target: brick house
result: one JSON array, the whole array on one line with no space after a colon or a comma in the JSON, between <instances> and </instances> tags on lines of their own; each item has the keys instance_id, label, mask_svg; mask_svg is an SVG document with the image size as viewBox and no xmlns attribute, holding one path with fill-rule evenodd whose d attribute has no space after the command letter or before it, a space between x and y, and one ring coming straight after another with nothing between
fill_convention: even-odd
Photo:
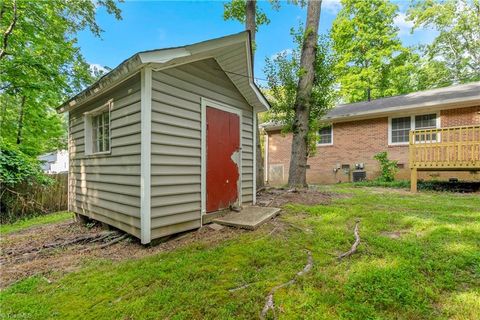
<instances>
[{"instance_id":1,"label":"brick house","mask_svg":"<svg viewBox=\"0 0 480 320\"><path fill-rule=\"evenodd\" d=\"M327 184L352 181L358 179L375 179L379 174L379 166L373 155L386 150L390 159L398 161L399 170L397 179L409 179L411 172L409 162L409 150L426 161L430 159L427 166L420 162L420 169L427 170L418 172L418 179L444 179L455 178L471 181L480 181L480 81L468 84L459 85L374 100L372 101L340 105L329 111L322 121L326 126L318 131L316 154L308 159L307 179L308 183L320 183ZM291 147L292 134L281 134L281 126L271 123L262 125L265 132L265 181L272 185L287 184ZM469 140L459 145L448 142L447 136L455 135L456 139L461 136ZM428 153L411 150L420 147L424 148ZM463 163L451 162L457 158L465 160Z\"/></svg>"}]
</instances>

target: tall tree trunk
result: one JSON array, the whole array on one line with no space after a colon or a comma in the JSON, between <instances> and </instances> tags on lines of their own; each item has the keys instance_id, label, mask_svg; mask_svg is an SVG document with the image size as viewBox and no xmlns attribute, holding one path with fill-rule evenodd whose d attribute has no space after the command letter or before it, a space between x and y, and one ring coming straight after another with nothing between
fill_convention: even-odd
<instances>
[{"instance_id":1,"label":"tall tree trunk","mask_svg":"<svg viewBox=\"0 0 480 320\"><path fill-rule=\"evenodd\" d=\"M310 0L308 3L305 36L303 41L300 65L302 72L299 78L295 103L294 106L295 116L293 126L293 137L292 142L288 184L291 187L307 187L306 175L308 148L309 118L312 90L315 73L315 60L317 48L318 35L318 31L322 1Z\"/></svg>"},{"instance_id":2,"label":"tall tree trunk","mask_svg":"<svg viewBox=\"0 0 480 320\"><path fill-rule=\"evenodd\" d=\"M22 96L21 101L19 112L18 125L17 135L17 139L16 143L19 144L21 144L22 139L22 135L24 116L24 110L26 97L24 96Z\"/></svg>"},{"instance_id":3,"label":"tall tree trunk","mask_svg":"<svg viewBox=\"0 0 480 320\"><path fill-rule=\"evenodd\" d=\"M257 188L263 187L264 181L264 170L262 153L260 141L260 134L258 126L259 123L257 114L255 114L256 118L256 142L255 140L256 148L256 163L255 167L256 173L256 184ZM256 19L256 0L246 0L246 11L245 28L250 31L251 39L253 48L255 51ZM254 64L254 53L252 59L252 67Z\"/></svg>"}]
</instances>

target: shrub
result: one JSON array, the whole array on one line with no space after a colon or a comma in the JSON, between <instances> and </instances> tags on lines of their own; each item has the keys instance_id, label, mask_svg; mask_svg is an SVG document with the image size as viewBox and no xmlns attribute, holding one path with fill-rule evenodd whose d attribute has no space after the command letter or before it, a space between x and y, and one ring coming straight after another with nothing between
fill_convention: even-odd
<instances>
[{"instance_id":1,"label":"shrub","mask_svg":"<svg viewBox=\"0 0 480 320\"><path fill-rule=\"evenodd\" d=\"M7 144L0 144L0 180L6 187L14 187L19 184L24 183L30 184L37 183L44 185L50 185L52 182L42 171L40 167L40 163L37 159L27 155L22 152L15 147Z\"/></svg>"},{"instance_id":2,"label":"shrub","mask_svg":"<svg viewBox=\"0 0 480 320\"><path fill-rule=\"evenodd\" d=\"M395 180L395 174L398 172L397 161L390 160L388 159L388 155L386 151L377 154L373 157L380 163L381 174L378 180L384 182L391 182Z\"/></svg>"},{"instance_id":3,"label":"shrub","mask_svg":"<svg viewBox=\"0 0 480 320\"><path fill-rule=\"evenodd\" d=\"M25 154L14 145L0 143L0 182L1 186L0 195L0 207L2 208L0 216L0 223L11 222L26 217L48 212L43 203L36 200L38 196L44 193L49 193L54 184L54 180L49 177L42 172L39 161L35 158Z\"/></svg>"}]
</instances>

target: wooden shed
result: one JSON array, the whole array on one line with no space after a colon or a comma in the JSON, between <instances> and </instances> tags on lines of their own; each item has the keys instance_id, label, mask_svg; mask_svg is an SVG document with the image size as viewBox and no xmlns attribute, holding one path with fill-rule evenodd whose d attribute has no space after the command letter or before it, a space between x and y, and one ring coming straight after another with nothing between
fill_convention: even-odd
<instances>
[{"instance_id":1,"label":"wooden shed","mask_svg":"<svg viewBox=\"0 0 480 320\"><path fill-rule=\"evenodd\" d=\"M268 103L253 81L251 44L248 32L237 34L180 47L139 52L126 60L94 84L59 107L58 112L69 112L69 211L106 223L136 236L145 244L156 238L201 227L203 219L210 214L229 207L255 204L255 156L256 112L268 110Z\"/></svg>"}]
</instances>

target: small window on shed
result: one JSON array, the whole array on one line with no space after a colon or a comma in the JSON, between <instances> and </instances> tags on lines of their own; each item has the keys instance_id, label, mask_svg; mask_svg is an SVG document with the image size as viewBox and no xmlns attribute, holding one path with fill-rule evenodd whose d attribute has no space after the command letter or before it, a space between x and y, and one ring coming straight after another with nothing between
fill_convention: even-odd
<instances>
[{"instance_id":1,"label":"small window on shed","mask_svg":"<svg viewBox=\"0 0 480 320\"><path fill-rule=\"evenodd\" d=\"M99 108L85 114L85 154L95 154L110 153L110 108L111 102L108 103Z\"/></svg>"},{"instance_id":2,"label":"small window on shed","mask_svg":"<svg viewBox=\"0 0 480 320\"><path fill-rule=\"evenodd\" d=\"M317 145L329 145L333 144L333 130L332 125L329 125L318 130L317 141Z\"/></svg>"}]
</instances>

